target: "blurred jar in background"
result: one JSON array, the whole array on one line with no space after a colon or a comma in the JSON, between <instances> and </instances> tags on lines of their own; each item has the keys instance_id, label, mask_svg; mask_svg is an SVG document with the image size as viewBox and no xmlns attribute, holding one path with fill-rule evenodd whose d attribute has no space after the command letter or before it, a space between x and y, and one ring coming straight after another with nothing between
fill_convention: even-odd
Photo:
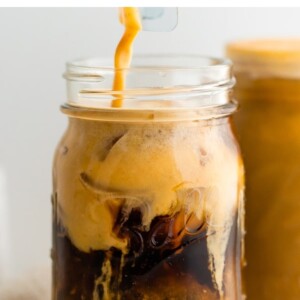
<instances>
[{"instance_id":1,"label":"blurred jar in background","mask_svg":"<svg viewBox=\"0 0 300 300\"><path fill-rule=\"evenodd\" d=\"M245 271L246 289L249 300L280 300L284 299L293 300L299 299L300 293L300 40L258 40L228 44L227 53L234 63L234 70L237 81L235 96L241 104L241 108L236 117L237 127L245 162L246 174L246 253L247 267Z\"/></svg>"}]
</instances>

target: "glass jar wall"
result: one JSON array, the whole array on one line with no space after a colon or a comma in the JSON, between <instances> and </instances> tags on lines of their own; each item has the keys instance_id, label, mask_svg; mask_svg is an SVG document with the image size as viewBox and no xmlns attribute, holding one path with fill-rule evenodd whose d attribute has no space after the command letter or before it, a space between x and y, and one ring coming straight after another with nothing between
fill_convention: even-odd
<instances>
[{"instance_id":1,"label":"glass jar wall","mask_svg":"<svg viewBox=\"0 0 300 300\"><path fill-rule=\"evenodd\" d=\"M243 167L237 143L231 129L231 115L237 107L231 99L230 91L232 86L231 65L227 62L196 57L141 57L127 72L127 90L116 96L124 99L122 108L111 108L110 104L117 92L109 90L114 70L107 67L99 66L97 59L71 63L65 75L68 82L68 102L61 109L69 118L69 125L59 144L55 155L53 173L53 285L52 300L85 299L179 299L226 299L230 300L241 299L241 245L243 230Z\"/></svg>"}]
</instances>

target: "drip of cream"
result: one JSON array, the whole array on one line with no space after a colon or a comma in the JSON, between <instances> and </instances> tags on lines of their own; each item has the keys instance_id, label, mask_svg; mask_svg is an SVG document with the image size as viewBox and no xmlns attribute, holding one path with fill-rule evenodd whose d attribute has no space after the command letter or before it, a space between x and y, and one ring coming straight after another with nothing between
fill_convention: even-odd
<instances>
[{"instance_id":1,"label":"drip of cream","mask_svg":"<svg viewBox=\"0 0 300 300\"><path fill-rule=\"evenodd\" d=\"M130 66L132 55L132 46L135 39L138 33L142 27L138 9L131 7L120 8L120 22L124 25L125 29L124 33L116 49L114 61L115 73L113 88L114 91L123 91L125 88L125 74L124 70ZM112 107L122 107L123 101L123 97L118 95L112 102Z\"/></svg>"}]
</instances>

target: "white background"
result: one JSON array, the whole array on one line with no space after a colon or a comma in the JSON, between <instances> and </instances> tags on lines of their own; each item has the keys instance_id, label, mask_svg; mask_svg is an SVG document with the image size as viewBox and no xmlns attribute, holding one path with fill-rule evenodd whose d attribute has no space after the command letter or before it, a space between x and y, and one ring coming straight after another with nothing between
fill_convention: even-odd
<instances>
[{"instance_id":1,"label":"white background","mask_svg":"<svg viewBox=\"0 0 300 300\"><path fill-rule=\"evenodd\" d=\"M56 145L66 126L66 117L59 112L59 105L65 101L65 90L64 81L61 76L64 71L65 61L82 56L106 56L113 55L114 49L122 33L122 28L117 19L117 9L100 8L88 9L30 9L0 9L0 182L0 276L16 276L39 265L49 264L51 217L50 197L51 191L51 172L52 156ZM236 9L228 8L188 8L179 10L179 25L173 33L141 33L135 43L135 53L164 52L195 53L207 55L222 56L225 43L238 39L262 37L281 37L300 36L300 8L279 9L247 8Z\"/></svg>"}]
</instances>

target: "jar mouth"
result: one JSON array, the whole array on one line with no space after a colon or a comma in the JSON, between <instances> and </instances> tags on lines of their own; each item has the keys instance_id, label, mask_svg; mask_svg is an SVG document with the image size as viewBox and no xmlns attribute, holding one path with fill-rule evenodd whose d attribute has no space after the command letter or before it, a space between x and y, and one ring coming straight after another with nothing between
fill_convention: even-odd
<instances>
[{"instance_id":1,"label":"jar mouth","mask_svg":"<svg viewBox=\"0 0 300 300\"><path fill-rule=\"evenodd\" d=\"M235 73L247 74L252 78L285 78L299 80L300 78L300 38L277 38L275 39L265 39L243 40L229 43L226 48L226 53L234 62Z\"/></svg>"},{"instance_id":2,"label":"jar mouth","mask_svg":"<svg viewBox=\"0 0 300 300\"><path fill-rule=\"evenodd\" d=\"M232 65L229 59L221 59L196 55L182 55L174 54L168 55L152 54L150 55L134 55L130 68L118 69L113 68L113 58L96 58L78 59L67 63L67 67L64 77L67 81L68 102L66 107L80 107L84 109L101 109L123 111L142 111L163 110L168 111L194 109L215 108L232 102L232 95L231 90L235 82L232 72ZM124 72L126 83L126 89L121 91L112 90L115 72ZM123 106L119 108L111 108L111 102L119 96L123 99Z\"/></svg>"},{"instance_id":3,"label":"jar mouth","mask_svg":"<svg viewBox=\"0 0 300 300\"><path fill-rule=\"evenodd\" d=\"M131 71L135 72L169 70L167 71L186 70L195 70L216 69L227 69L231 67L231 61L226 58L218 58L207 56L203 56L195 54L138 54L133 57L130 68L121 68L117 69L112 65L114 64L113 57L103 57L81 58L70 61L66 63L67 71L64 75L64 78L69 79L69 77L76 73L71 71L77 71L79 75L86 70L96 71L99 70L115 72L116 71Z\"/></svg>"}]
</instances>

